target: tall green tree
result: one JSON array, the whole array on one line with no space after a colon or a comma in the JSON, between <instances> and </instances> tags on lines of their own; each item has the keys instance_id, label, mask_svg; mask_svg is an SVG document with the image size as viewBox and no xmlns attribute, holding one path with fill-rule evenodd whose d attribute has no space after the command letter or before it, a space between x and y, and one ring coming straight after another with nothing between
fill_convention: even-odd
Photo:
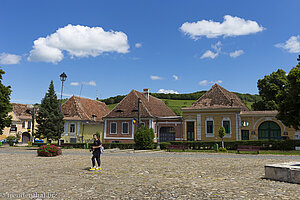
<instances>
[{"instance_id":1,"label":"tall green tree","mask_svg":"<svg viewBox=\"0 0 300 200\"><path fill-rule=\"evenodd\" d=\"M60 139L60 135L64 132L64 119L63 121L64 115L61 113L60 108L60 103L55 92L54 87L53 81L51 81L48 91L45 95L41 102L37 117L38 128L37 132L36 137L41 137L41 136L48 139L52 139L56 140Z\"/></svg>"},{"instance_id":2,"label":"tall green tree","mask_svg":"<svg viewBox=\"0 0 300 200\"><path fill-rule=\"evenodd\" d=\"M9 127L11 124L11 119L12 117L7 114L11 111L12 111L12 106L10 103L11 88L10 86L6 86L2 84L3 74L5 74L5 73L1 68L0 71L0 134L4 133L2 132L5 127Z\"/></svg>"},{"instance_id":3,"label":"tall green tree","mask_svg":"<svg viewBox=\"0 0 300 200\"><path fill-rule=\"evenodd\" d=\"M257 83L257 88L258 86L259 93L263 100L255 102L252 106L252 110L277 110L279 109L279 105L285 97L284 98L285 89L288 81L285 70L279 69L277 71L265 76L263 79L259 79Z\"/></svg>"},{"instance_id":4,"label":"tall green tree","mask_svg":"<svg viewBox=\"0 0 300 200\"><path fill-rule=\"evenodd\" d=\"M276 117L283 122L286 126L292 127L297 130L300 130L300 62L299 64L291 69L287 77L288 82L286 86L286 88L282 96L284 96L285 97L283 101L279 104L279 110L278 108L279 113Z\"/></svg>"},{"instance_id":5,"label":"tall green tree","mask_svg":"<svg viewBox=\"0 0 300 200\"><path fill-rule=\"evenodd\" d=\"M222 126L221 126L218 131L219 136L222 140L222 148L224 148L224 143L223 139L225 135L225 128Z\"/></svg>"}]
</instances>

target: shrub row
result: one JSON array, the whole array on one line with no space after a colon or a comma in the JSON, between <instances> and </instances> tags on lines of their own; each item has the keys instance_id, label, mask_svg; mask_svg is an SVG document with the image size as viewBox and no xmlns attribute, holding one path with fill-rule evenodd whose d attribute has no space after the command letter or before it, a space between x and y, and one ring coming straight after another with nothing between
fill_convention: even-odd
<instances>
[{"instance_id":1,"label":"shrub row","mask_svg":"<svg viewBox=\"0 0 300 200\"><path fill-rule=\"evenodd\" d=\"M263 150L295 150L295 146L300 146L300 140L264 140L248 141L242 140L244 141L224 141L225 148L228 150L236 150L238 146L260 146L262 151ZM201 150L213 150L214 144L218 143L217 144L221 147L221 141L171 141L173 142L161 143L160 144L160 148L162 149L166 149L168 144L177 145L185 145L188 149Z\"/></svg>"}]
</instances>

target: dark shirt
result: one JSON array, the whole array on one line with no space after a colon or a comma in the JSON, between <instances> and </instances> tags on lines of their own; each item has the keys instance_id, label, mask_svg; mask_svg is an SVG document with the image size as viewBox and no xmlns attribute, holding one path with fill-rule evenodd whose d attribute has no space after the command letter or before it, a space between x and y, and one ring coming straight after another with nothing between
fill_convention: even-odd
<instances>
[{"instance_id":1,"label":"dark shirt","mask_svg":"<svg viewBox=\"0 0 300 200\"><path fill-rule=\"evenodd\" d=\"M100 140L98 139L99 140L94 140L93 146L100 146L101 144ZM94 151L100 152L100 147L96 148L94 148Z\"/></svg>"}]
</instances>

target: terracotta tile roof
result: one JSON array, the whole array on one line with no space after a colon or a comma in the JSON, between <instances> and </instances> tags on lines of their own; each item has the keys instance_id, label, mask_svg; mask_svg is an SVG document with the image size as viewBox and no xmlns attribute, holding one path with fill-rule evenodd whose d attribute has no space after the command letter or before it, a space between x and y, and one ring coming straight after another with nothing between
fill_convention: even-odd
<instances>
[{"instance_id":1,"label":"terracotta tile roof","mask_svg":"<svg viewBox=\"0 0 300 200\"><path fill-rule=\"evenodd\" d=\"M149 102L147 99L144 94L135 90L132 90L109 114L104 117L107 118L137 118L138 112L138 98L140 98L142 103L140 105L140 109L141 117L144 118L167 117L168 116L176 116L176 114L166 106L164 102L161 100L150 95L149 96Z\"/></svg>"},{"instance_id":2,"label":"terracotta tile roof","mask_svg":"<svg viewBox=\"0 0 300 200\"><path fill-rule=\"evenodd\" d=\"M95 121L102 122L105 115L109 113L109 109L106 105L105 103L95 100L74 96L73 96L65 102L62 106L62 112L63 112L65 116L65 120L76 120ZM94 114L95 118L92 118Z\"/></svg>"},{"instance_id":3,"label":"terracotta tile roof","mask_svg":"<svg viewBox=\"0 0 300 200\"><path fill-rule=\"evenodd\" d=\"M267 111L243 111L239 114L244 115L269 115L276 116L278 113L278 111L274 110L269 110Z\"/></svg>"},{"instance_id":4,"label":"terracotta tile roof","mask_svg":"<svg viewBox=\"0 0 300 200\"><path fill-rule=\"evenodd\" d=\"M183 108L183 110L194 109L210 109L235 108L239 108L243 110L248 111L249 110L245 104L238 98L238 96L230 92L217 84L216 83L213 87L202 96L194 103L189 107L185 108Z\"/></svg>"},{"instance_id":5,"label":"terracotta tile roof","mask_svg":"<svg viewBox=\"0 0 300 200\"><path fill-rule=\"evenodd\" d=\"M32 119L32 116L26 112L27 108L28 110L30 105L26 104L12 103L14 115L15 114L19 119L30 120Z\"/></svg>"}]
</instances>

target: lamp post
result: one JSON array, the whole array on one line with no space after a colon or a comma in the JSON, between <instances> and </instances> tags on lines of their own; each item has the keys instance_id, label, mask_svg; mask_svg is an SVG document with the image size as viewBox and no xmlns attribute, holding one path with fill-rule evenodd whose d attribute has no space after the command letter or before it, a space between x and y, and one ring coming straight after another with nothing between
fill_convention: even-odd
<instances>
[{"instance_id":1,"label":"lamp post","mask_svg":"<svg viewBox=\"0 0 300 200\"><path fill-rule=\"evenodd\" d=\"M63 89L64 81L66 81L67 76L64 72L60 75L60 79L62 83L61 91L60 106L60 111L62 114L62 101ZM61 135L60 130L60 124L59 122L58 133L58 137L59 135L58 140L58 145L60 145L60 139Z\"/></svg>"},{"instance_id":2,"label":"lamp post","mask_svg":"<svg viewBox=\"0 0 300 200\"><path fill-rule=\"evenodd\" d=\"M34 142L35 122L35 115L37 111L37 108L35 106L31 105L30 105L26 111L29 115L30 113L32 117L32 122L31 126L32 130L31 135L31 144L35 143Z\"/></svg>"},{"instance_id":3,"label":"lamp post","mask_svg":"<svg viewBox=\"0 0 300 200\"><path fill-rule=\"evenodd\" d=\"M142 99L138 98L138 129L140 127L141 123L141 117L140 108L141 100Z\"/></svg>"}]
</instances>

